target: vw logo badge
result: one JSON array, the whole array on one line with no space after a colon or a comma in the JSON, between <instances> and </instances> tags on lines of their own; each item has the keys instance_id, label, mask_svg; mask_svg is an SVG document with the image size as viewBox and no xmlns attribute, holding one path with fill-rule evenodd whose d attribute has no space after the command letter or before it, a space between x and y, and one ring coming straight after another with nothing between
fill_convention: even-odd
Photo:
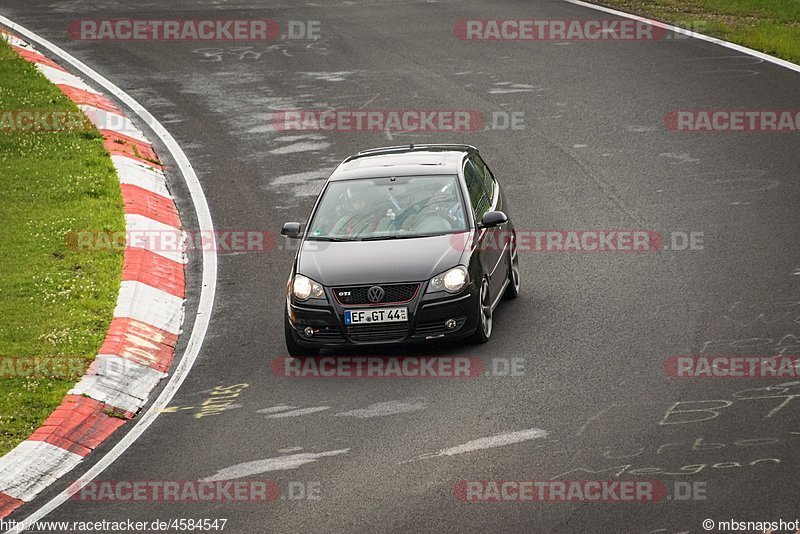
<instances>
[{"instance_id":1,"label":"vw logo badge","mask_svg":"<svg viewBox=\"0 0 800 534\"><path fill-rule=\"evenodd\" d=\"M368 289L367 294L369 301L375 303L380 302L384 298L385 292L380 286L373 286Z\"/></svg>"}]
</instances>

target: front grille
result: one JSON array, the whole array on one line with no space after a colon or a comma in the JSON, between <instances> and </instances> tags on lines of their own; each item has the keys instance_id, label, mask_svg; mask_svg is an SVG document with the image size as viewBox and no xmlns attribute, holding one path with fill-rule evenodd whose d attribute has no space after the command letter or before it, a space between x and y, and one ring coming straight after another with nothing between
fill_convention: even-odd
<instances>
[{"instance_id":1,"label":"front grille","mask_svg":"<svg viewBox=\"0 0 800 534\"><path fill-rule=\"evenodd\" d=\"M445 334L457 332L466 322L466 317L456 317L456 327L452 329L447 329L445 326L445 319L421 322L416 326L413 337L417 338L421 337L438 336Z\"/></svg>"},{"instance_id":2,"label":"front grille","mask_svg":"<svg viewBox=\"0 0 800 534\"><path fill-rule=\"evenodd\" d=\"M347 332L350 339L355 342L363 342L394 341L404 339L408 332L408 323L404 322L402 323L381 323L373 324L353 325L347 326Z\"/></svg>"},{"instance_id":3,"label":"front grille","mask_svg":"<svg viewBox=\"0 0 800 534\"><path fill-rule=\"evenodd\" d=\"M400 303L410 301L415 296L420 284L414 283L412 284L392 284L378 285L385 291L383 299L374 302L370 300L367 295L369 289L374 286L339 287L332 290L336 298L341 304L348 305L379 304L385 304Z\"/></svg>"}]
</instances>

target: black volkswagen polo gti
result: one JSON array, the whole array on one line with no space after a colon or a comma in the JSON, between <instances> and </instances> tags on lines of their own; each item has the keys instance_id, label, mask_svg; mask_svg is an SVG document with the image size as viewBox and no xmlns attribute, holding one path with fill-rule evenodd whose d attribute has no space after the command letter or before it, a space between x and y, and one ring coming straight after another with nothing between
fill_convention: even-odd
<instances>
[{"instance_id":1,"label":"black volkswagen polo gti","mask_svg":"<svg viewBox=\"0 0 800 534\"><path fill-rule=\"evenodd\" d=\"M515 298L521 290L515 234L500 187L475 147L466 145L414 145L366 150L344 160L329 178L315 204L307 225L294 222L283 225L282 235L301 240L287 286L285 332L287 349L291 356L312 356L322 348L339 348L356 345L405 343L430 340L470 338L479 343L487 342L492 333L492 312L502 297Z\"/></svg>"}]
</instances>

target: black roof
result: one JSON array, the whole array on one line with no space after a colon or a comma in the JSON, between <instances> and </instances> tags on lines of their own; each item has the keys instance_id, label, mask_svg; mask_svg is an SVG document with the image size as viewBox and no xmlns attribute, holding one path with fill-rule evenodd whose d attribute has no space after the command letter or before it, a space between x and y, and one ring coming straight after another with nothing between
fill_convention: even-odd
<instances>
[{"instance_id":1,"label":"black roof","mask_svg":"<svg viewBox=\"0 0 800 534\"><path fill-rule=\"evenodd\" d=\"M463 144L424 144L383 147L364 150L344 160L329 178L333 181L384 176L451 174L458 174L464 157L470 154L477 154L478 150L474 146Z\"/></svg>"}]
</instances>

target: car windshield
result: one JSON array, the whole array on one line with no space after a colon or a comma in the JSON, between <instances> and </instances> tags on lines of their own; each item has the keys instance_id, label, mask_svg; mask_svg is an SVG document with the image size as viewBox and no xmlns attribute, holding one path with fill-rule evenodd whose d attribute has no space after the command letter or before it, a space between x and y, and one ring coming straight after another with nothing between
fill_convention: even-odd
<instances>
[{"instance_id":1,"label":"car windshield","mask_svg":"<svg viewBox=\"0 0 800 534\"><path fill-rule=\"evenodd\" d=\"M360 240L423 237L464 231L468 229L461 192L457 176L411 176L376 178L329 182L327 187L306 233L308 240Z\"/></svg>"}]
</instances>

